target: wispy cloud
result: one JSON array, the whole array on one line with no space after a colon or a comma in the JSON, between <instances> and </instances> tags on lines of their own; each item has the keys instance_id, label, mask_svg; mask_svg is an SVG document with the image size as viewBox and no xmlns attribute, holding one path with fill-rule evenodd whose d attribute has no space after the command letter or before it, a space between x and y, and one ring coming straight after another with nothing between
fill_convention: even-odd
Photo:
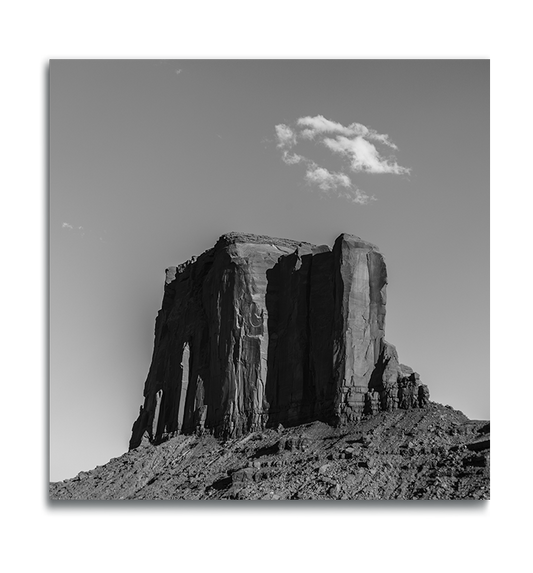
<instances>
[{"instance_id":1,"label":"wispy cloud","mask_svg":"<svg viewBox=\"0 0 533 573\"><path fill-rule=\"evenodd\" d=\"M325 168L317 166L315 163L308 166L306 173L306 179L311 182L317 184L319 188L325 191L331 190L337 188L338 186L347 187L351 187L352 184L350 178L346 175L342 173L331 172Z\"/></svg>"},{"instance_id":2,"label":"wispy cloud","mask_svg":"<svg viewBox=\"0 0 533 573\"><path fill-rule=\"evenodd\" d=\"M360 204L365 204L374 199L356 187L347 172L380 174L384 173L400 175L410 173L410 169L399 165L394 156L385 156L376 148L378 144L394 150L399 149L391 140L388 134L382 134L357 122L345 125L328 119L321 115L300 117L294 125L280 124L275 126L277 146L282 151L282 161L288 165L303 163L306 167L305 179L308 183L316 186L322 191L327 192L336 191L338 195ZM343 170L333 172L292 150L301 141L310 141L328 149L343 160Z\"/></svg>"},{"instance_id":3,"label":"wispy cloud","mask_svg":"<svg viewBox=\"0 0 533 573\"><path fill-rule=\"evenodd\" d=\"M314 139L317 135L325 133L340 133L350 135L351 133L350 129L337 122L331 121L320 115L314 117L306 116L308 117L299 118L297 122L298 126L305 128L301 132L301 136L306 139Z\"/></svg>"},{"instance_id":4,"label":"wispy cloud","mask_svg":"<svg viewBox=\"0 0 533 573\"><path fill-rule=\"evenodd\" d=\"M355 186L351 180L346 174L339 172L331 172L325 168L319 166L315 163L309 161L308 164L305 177L308 183L315 184L324 192L335 192L337 196L344 198L352 202L364 205L373 200L377 199L373 196L371 197Z\"/></svg>"},{"instance_id":5,"label":"wispy cloud","mask_svg":"<svg viewBox=\"0 0 533 573\"><path fill-rule=\"evenodd\" d=\"M291 147L297 143L296 135L291 128L284 124L279 124L275 126L276 134L278 141L278 147L283 148Z\"/></svg>"},{"instance_id":6,"label":"wispy cloud","mask_svg":"<svg viewBox=\"0 0 533 573\"><path fill-rule=\"evenodd\" d=\"M291 165L299 163L306 160L301 155L293 153L292 154L285 150L282 155L282 159L286 164Z\"/></svg>"},{"instance_id":7,"label":"wispy cloud","mask_svg":"<svg viewBox=\"0 0 533 573\"><path fill-rule=\"evenodd\" d=\"M348 138L342 135L338 135L335 139L329 138L324 138L321 142L333 152L347 158L350 162L350 169L355 172L409 174L410 170L398 165L394 159L391 163L388 158L383 158L379 153L376 147L362 136L357 136L353 138Z\"/></svg>"},{"instance_id":8,"label":"wispy cloud","mask_svg":"<svg viewBox=\"0 0 533 573\"><path fill-rule=\"evenodd\" d=\"M175 70L175 72L178 76L182 71L182 69L179 69Z\"/></svg>"},{"instance_id":9,"label":"wispy cloud","mask_svg":"<svg viewBox=\"0 0 533 573\"><path fill-rule=\"evenodd\" d=\"M101 242L106 242L104 236L98 236L101 232L104 235L108 234L104 229L99 232L93 229L82 226L76 226L71 224L67 222L63 222L61 227L71 233L82 238L86 236L88 240L94 240L98 237Z\"/></svg>"},{"instance_id":10,"label":"wispy cloud","mask_svg":"<svg viewBox=\"0 0 533 573\"><path fill-rule=\"evenodd\" d=\"M313 117L308 116L298 119L297 124L301 127L306 128L301 131L301 136L306 139L314 139L317 135L321 135L327 133L339 134L348 137L363 137L369 140L374 140L397 150L397 146L391 142L388 134L380 134L376 131L356 122L345 126L337 122L331 121L320 115Z\"/></svg>"}]
</instances>

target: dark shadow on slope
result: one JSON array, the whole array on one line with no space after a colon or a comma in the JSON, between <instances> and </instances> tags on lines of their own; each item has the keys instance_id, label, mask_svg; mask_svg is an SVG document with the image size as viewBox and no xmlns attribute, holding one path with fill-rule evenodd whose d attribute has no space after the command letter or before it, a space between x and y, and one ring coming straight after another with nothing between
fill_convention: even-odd
<instances>
[{"instance_id":1,"label":"dark shadow on slope","mask_svg":"<svg viewBox=\"0 0 533 573\"><path fill-rule=\"evenodd\" d=\"M264 456L273 455L279 453L280 449L280 443L278 440L276 443L270 446L266 446L258 449L252 457L252 459L256 459Z\"/></svg>"},{"instance_id":2,"label":"dark shadow on slope","mask_svg":"<svg viewBox=\"0 0 533 573\"><path fill-rule=\"evenodd\" d=\"M229 488L232 484L232 480L231 476L229 477L225 477L215 481L211 486L214 489L218 491L224 490Z\"/></svg>"},{"instance_id":3,"label":"dark shadow on slope","mask_svg":"<svg viewBox=\"0 0 533 573\"><path fill-rule=\"evenodd\" d=\"M490 422L487 423L478 430L478 433L483 434L491 433L490 432Z\"/></svg>"}]
</instances>

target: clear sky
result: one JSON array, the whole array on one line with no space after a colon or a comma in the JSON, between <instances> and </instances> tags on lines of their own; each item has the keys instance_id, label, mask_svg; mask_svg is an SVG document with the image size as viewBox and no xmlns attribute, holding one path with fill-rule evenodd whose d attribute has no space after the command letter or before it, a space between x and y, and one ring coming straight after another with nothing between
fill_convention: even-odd
<instances>
[{"instance_id":1,"label":"clear sky","mask_svg":"<svg viewBox=\"0 0 533 573\"><path fill-rule=\"evenodd\" d=\"M386 260L389 274L386 338L397 347L401 361L419 372L433 399L463 411L470 418L489 419L489 60L271 60L180 60L52 61L50 65L50 478L55 481L95 467L125 452L139 407L152 353L154 322L161 303L165 268L202 253L222 234L233 230L331 244L341 232L353 233L378 245Z\"/></svg>"}]
</instances>

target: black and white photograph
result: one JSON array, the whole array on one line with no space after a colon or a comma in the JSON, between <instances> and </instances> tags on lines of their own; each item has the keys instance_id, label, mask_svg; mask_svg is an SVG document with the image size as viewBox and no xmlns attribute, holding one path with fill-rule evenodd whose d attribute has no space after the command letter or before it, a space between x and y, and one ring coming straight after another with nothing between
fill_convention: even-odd
<instances>
[{"instance_id":1,"label":"black and white photograph","mask_svg":"<svg viewBox=\"0 0 533 573\"><path fill-rule=\"evenodd\" d=\"M325 501L490 500L489 321L490 59L158 59L51 59L49 64L50 282L50 499L62 503L78 500L139 500Z\"/></svg>"}]
</instances>

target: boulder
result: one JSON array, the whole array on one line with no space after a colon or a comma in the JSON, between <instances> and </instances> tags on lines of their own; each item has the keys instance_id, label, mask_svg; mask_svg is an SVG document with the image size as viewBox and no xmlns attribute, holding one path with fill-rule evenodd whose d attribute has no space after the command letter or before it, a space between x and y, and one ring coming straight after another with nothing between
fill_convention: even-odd
<instances>
[{"instance_id":1,"label":"boulder","mask_svg":"<svg viewBox=\"0 0 533 573\"><path fill-rule=\"evenodd\" d=\"M231 479L232 483L237 483L251 481L253 480L256 473L256 470L253 468L244 468L236 471L231 474Z\"/></svg>"},{"instance_id":2,"label":"boulder","mask_svg":"<svg viewBox=\"0 0 533 573\"><path fill-rule=\"evenodd\" d=\"M421 384L418 388L418 404L419 408L424 408L428 406L429 402L429 390L427 386L428 385Z\"/></svg>"}]
</instances>

